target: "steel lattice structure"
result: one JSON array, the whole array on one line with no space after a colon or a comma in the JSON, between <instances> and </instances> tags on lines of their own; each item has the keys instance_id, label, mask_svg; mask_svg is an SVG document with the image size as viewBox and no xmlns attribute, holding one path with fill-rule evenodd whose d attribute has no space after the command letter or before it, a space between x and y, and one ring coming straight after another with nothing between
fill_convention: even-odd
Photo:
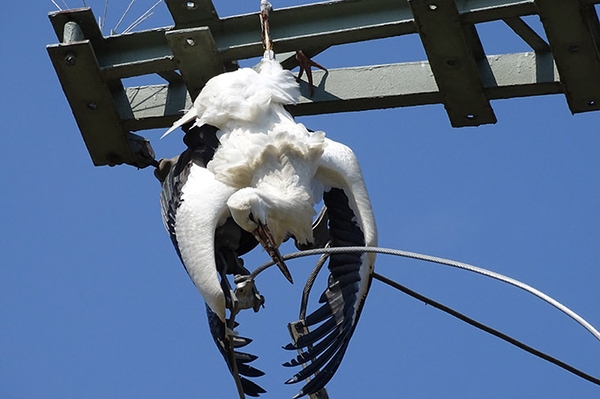
<instances>
[{"instance_id":1,"label":"steel lattice structure","mask_svg":"<svg viewBox=\"0 0 600 399\"><path fill-rule=\"evenodd\" d=\"M443 103L453 127L496 123L496 118L489 100L563 93L572 113L600 110L600 25L595 7L599 0L343 0L275 10L271 16L271 31L278 54L301 49L309 55L314 55L332 46L402 35L419 34L428 60L363 67L351 67L315 72L315 94L309 98L307 84L300 84L305 95L292 110L295 116ZM237 61L262 55L261 33L257 13L219 19L211 0L165 0L174 21L174 26L127 34L103 36L91 10L86 8L50 13L50 19L60 43L49 45L47 49L95 166L128 163L138 167L148 167L154 156L149 141L131 132L147 129L169 127L188 107L209 78L237 67ZM478 23L502 20L530 46L531 52L486 55L477 30ZM165 84L125 88L123 79L147 74L159 74ZM534 31L522 17L539 14L547 40ZM290 54L281 61L288 68L295 67L294 58Z\"/></svg>"}]
</instances>

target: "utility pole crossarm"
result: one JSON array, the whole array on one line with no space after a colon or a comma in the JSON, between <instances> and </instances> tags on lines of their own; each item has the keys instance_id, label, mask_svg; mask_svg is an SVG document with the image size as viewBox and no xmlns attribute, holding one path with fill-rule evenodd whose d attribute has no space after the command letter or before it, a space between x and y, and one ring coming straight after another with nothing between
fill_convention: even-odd
<instances>
[{"instance_id":1,"label":"utility pole crossarm","mask_svg":"<svg viewBox=\"0 0 600 399\"><path fill-rule=\"evenodd\" d=\"M443 103L453 127L472 126L497 122L489 100L563 93L572 113L600 110L600 26L595 6L600 0L409 0L342 0L274 10L270 16L272 37L278 54L300 50L313 55L332 46L411 34L420 35L427 57L424 61L362 67L351 66L315 73L315 91L311 98L306 82L301 82L302 99L292 110L295 116ZM50 18L59 42L47 49L85 142L95 165L131 164L141 168L149 165L154 157L149 141L130 132L170 126L191 103L208 79L222 72L237 69L237 61L263 55L258 13L220 18L211 0L165 0L175 26L131 33L103 36L91 10L87 8L50 13ZM485 53L477 31L477 24L501 20L532 49L528 52L491 55ZM126 87L123 79L150 74L161 76L161 82L155 85ZM544 32L537 32L526 23L523 16L540 16Z\"/></svg>"}]
</instances>

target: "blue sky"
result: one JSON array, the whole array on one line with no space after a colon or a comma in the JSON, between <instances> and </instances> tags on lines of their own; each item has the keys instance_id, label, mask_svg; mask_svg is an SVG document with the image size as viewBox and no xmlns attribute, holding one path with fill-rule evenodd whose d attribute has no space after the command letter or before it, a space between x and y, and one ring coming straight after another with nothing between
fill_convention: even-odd
<instances>
[{"instance_id":1,"label":"blue sky","mask_svg":"<svg viewBox=\"0 0 600 399\"><path fill-rule=\"evenodd\" d=\"M57 41L46 13L55 8L49 0L32 2L1 2L0 11L4 40L0 43L2 90L0 94L3 125L0 176L4 186L0 200L1 245L0 288L0 398L197 398L236 397L233 382L209 335L202 300L185 273L162 226L158 200L159 186L150 169L93 166L44 47ZM495 125L453 130L441 105L299 118L302 123L352 147L361 163L377 220L381 246L419 252L474 264L520 279L566 304L594 325L600 326L599 296L600 222L600 138L598 113L571 115L563 95L492 101L499 122ZM417 398L587 398L598 397L600 388L375 281L345 360L327 389L332 398L390 397ZM599 377L600 343L568 317L522 291L477 275L416 261L380 256L375 270ZM255 365L268 373L258 381L268 392L265 398L290 398L301 387L282 385L294 372L279 366L293 355L280 348L289 341L286 324L297 319L302 284L316 259L289 262L297 284L291 287L274 268L261 275L257 283L266 300L266 309L239 317L241 334L255 339L247 350L260 356ZM330 68L423 59L423 51L416 37L333 48L315 58ZM527 50L495 23L480 27L488 54ZM176 133L159 142L160 130L140 133L151 140L159 158L174 156L184 148ZM215 1L221 17L254 11L259 1ZM166 6L160 5L155 15L137 29L147 29L170 24ZM115 25L128 1L111 1L106 29ZM257 249L245 262L251 269L267 260L265 253ZM130 11L129 24L154 2L142 0ZM88 1L97 16L102 14L104 1ZM302 3L273 0L275 8ZM69 0L70 7L82 4Z\"/></svg>"}]
</instances>

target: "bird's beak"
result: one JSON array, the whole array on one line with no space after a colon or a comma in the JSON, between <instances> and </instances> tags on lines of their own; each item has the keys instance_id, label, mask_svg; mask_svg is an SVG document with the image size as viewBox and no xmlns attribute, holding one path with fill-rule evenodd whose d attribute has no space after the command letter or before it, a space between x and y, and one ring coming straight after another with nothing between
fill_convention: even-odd
<instances>
[{"instance_id":1,"label":"bird's beak","mask_svg":"<svg viewBox=\"0 0 600 399\"><path fill-rule=\"evenodd\" d=\"M293 284L293 279L289 270L284 262L282 257L278 249L275 244L273 237L267 226L259 222L258 221L258 226L253 233L255 237L264 248L279 268L288 281Z\"/></svg>"}]
</instances>

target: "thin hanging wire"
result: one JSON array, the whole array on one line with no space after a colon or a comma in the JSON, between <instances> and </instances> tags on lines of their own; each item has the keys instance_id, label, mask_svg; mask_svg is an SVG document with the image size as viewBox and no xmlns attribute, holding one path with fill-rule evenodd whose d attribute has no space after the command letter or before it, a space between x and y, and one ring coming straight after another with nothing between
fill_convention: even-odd
<instances>
[{"instance_id":1,"label":"thin hanging wire","mask_svg":"<svg viewBox=\"0 0 600 399\"><path fill-rule=\"evenodd\" d=\"M129 12L131 8L135 2L135 0L131 0L131 1L121 17L113 29L112 28L111 34L116 34L119 27L122 22Z\"/></svg>"},{"instance_id":2,"label":"thin hanging wire","mask_svg":"<svg viewBox=\"0 0 600 399\"><path fill-rule=\"evenodd\" d=\"M306 310L307 310L310 291L311 291L317 276L320 271L329 257L329 254L323 254L318 260L316 265L311 273L308 278L302 293L301 304L300 308L299 319L303 320L306 316Z\"/></svg>"},{"instance_id":3,"label":"thin hanging wire","mask_svg":"<svg viewBox=\"0 0 600 399\"><path fill-rule=\"evenodd\" d=\"M51 0L51 1L56 8L60 11L63 11L63 9L57 4L55 0Z\"/></svg>"},{"instance_id":4,"label":"thin hanging wire","mask_svg":"<svg viewBox=\"0 0 600 399\"><path fill-rule=\"evenodd\" d=\"M107 14L109 6L109 0L105 0L105 5L103 14L102 18L99 23L100 28L101 32L104 32L105 23L106 23Z\"/></svg>"},{"instance_id":5,"label":"thin hanging wire","mask_svg":"<svg viewBox=\"0 0 600 399\"><path fill-rule=\"evenodd\" d=\"M122 32L125 33L123 34L128 33L134 29L140 24L149 18L153 15L153 10L164 0L159 0L135 21Z\"/></svg>"}]
</instances>

